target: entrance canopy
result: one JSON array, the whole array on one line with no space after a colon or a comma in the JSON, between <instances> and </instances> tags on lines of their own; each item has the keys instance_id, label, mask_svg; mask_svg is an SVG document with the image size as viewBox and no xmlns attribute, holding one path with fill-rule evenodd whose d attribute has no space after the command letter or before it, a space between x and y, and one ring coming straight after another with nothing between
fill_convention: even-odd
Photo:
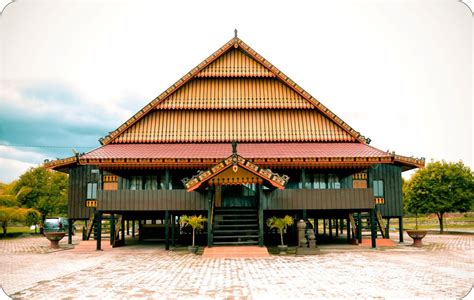
<instances>
[{"instance_id":1,"label":"entrance canopy","mask_svg":"<svg viewBox=\"0 0 474 300\"><path fill-rule=\"evenodd\" d=\"M285 175L280 176L279 174L274 173L269 169L262 168L245 158L237 154L236 149L236 144L233 144L233 154L210 168L208 170L202 171L190 179L186 178L182 180L188 191L189 192L197 189L204 184L213 185L229 185L252 184L256 183L261 184L267 184L279 189L284 189L285 184L289 181L289 177Z\"/></svg>"}]
</instances>

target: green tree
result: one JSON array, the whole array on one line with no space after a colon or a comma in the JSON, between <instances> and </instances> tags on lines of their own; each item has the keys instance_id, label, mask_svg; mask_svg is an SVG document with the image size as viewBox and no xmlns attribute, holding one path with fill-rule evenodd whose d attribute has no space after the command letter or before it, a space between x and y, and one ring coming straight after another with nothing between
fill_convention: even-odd
<instances>
[{"instance_id":1,"label":"green tree","mask_svg":"<svg viewBox=\"0 0 474 300\"><path fill-rule=\"evenodd\" d=\"M470 210L474 196L474 176L471 170L461 162L455 163L449 163L443 161L429 163L426 168L418 170L406 184L404 187L404 193L405 205L408 211L416 214L421 213L435 213L438 217L440 228L440 233L444 232L443 221L444 214L448 212L464 212Z\"/></svg>"},{"instance_id":2,"label":"green tree","mask_svg":"<svg viewBox=\"0 0 474 300\"><path fill-rule=\"evenodd\" d=\"M67 206L67 190L68 182L67 175L59 172L55 172L48 170L43 167L39 167L35 168L31 168L21 176L15 186L14 191L17 192L24 188L30 189L30 192L24 195L24 197L20 197L20 204L30 208L34 208L41 213L42 223L49 216L55 214L65 214Z\"/></svg>"},{"instance_id":3,"label":"green tree","mask_svg":"<svg viewBox=\"0 0 474 300\"><path fill-rule=\"evenodd\" d=\"M294 219L290 216L287 215L283 218L279 218L275 216L271 217L267 220L267 226L271 229L276 228L280 234L281 240L281 245L284 246L283 235L284 229L285 231L288 226L292 226L294 222Z\"/></svg>"},{"instance_id":4,"label":"green tree","mask_svg":"<svg viewBox=\"0 0 474 300\"><path fill-rule=\"evenodd\" d=\"M195 247L195 231L204 228L204 224L207 220L207 218L206 218L201 215L197 216L195 215L191 216L183 215L180 218L179 222L183 227L190 226L192 227L192 247Z\"/></svg>"},{"instance_id":5,"label":"green tree","mask_svg":"<svg viewBox=\"0 0 474 300\"><path fill-rule=\"evenodd\" d=\"M16 182L15 181L9 184L2 184L0 187L0 221L4 236L6 235L9 223L14 222L21 222L25 220L27 214L30 210L39 213L33 209L28 210L24 208L20 208L20 200L28 194L32 190L26 186L21 188L15 193Z\"/></svg>"},{"instance_id":6,"label":"green tree","mask_svg":"<svg viewBox=\"0 0 474 300\"><path fill-rule=\"evenodd\" d=\"M24 208L14 207L10 207L0 206L0 221L2 224L3 235L5 236L7 233L8 224L11 222L23 222L25 219L26 214L28 210L28 209Z\"/></svg>"},{"instance_id":7,"label":"green tree","mask_svg":"<svg viewBox=\"0 0 474 300\"><path fill-rule=\"evenodd\" d=\"M36 209L30 208L26 213L24 221L27 226L35 226L35 233L37 233L37 226L35 225L39 224L39 223L41 219L41 215Z\"/></svg>"}]
</instances>

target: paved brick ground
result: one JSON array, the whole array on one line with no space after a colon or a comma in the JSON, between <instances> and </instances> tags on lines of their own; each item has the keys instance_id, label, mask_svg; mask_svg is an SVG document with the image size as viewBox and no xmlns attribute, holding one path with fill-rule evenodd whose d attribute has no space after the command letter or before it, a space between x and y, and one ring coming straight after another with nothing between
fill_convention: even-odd
<instances>
[{"instance_id":1,"label":"paved brick ground","mask_svg":"<svg viewBox=\"0 0 474 300\"><path fill-rule=\"evenodd\" d=\"M429 235L424 240L426 245L423 249L411 248L408 236L404 245L374 250L355 246L345 247L321 247L321 255L300 257L290 256L274 256L264 259L235 259L205 258L178 251L165 251L161 245L140 245L118 248L102 253L78 254L68 250L46 253L26 253L21 251L21 246L13 246L9 243L0 243L0 247L9 247L10 251L2 249L0 253L0 285L14 298L24 299L51 298L120 298L124 299L141 297L152 298L259 298L273 296L280 298L357 298L460 298L468 292L474 282L474 235ZM28 249L28 242L18 238L17 243Z\"/></svg>"}]
</instances>

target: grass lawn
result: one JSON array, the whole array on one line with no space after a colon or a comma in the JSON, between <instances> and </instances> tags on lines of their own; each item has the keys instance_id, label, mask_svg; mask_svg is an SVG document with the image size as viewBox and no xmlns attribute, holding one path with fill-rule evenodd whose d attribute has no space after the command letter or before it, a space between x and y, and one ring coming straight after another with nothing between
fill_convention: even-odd
<instances>
[{"instance_id":1,"label":"grass lawn","mask_svg":"<svg viewBox=\"0 0 474 300\"><path fill-rule=\"evenodd\" d=\"M465 213L449 213L445 214L444 225L444 230L449 231L449 230L464 229L470 229L474 230L474 212L467 212ZM429 215L422 215L418 217L418 229L439 230L439 222L437 217L434 213ZM411 217L404 217L404 229L414 229L416 220L415 217L409 216ZM393 226L394 225L399 225L394 222Z\"/></svg>"},{"instance_id":2,"label":"grass lawn","mask_svg":"<svg viewBox=\"0 0 474 300\"><path fill-rule=\"evenodd\" d=\"M30 229L28 226L18 226L12 225L14 226L8 226L7 229L7 233L6 238L3 234L3 230L0 230L0 239L7 238L17 237L23 235L35 234L35 231ZM39 229L36 231L39 232Z\"/></svg>"}]
</instances>

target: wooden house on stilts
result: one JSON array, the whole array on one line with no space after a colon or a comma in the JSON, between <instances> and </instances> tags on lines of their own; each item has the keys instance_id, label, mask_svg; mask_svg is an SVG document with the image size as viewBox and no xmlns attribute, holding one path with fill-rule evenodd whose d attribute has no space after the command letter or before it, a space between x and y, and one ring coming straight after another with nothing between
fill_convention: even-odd
<instances>
[{"instance_id":1,"label":"wooden house on stilts","mask_svg":"<svg viewBox=\"0 0 474 300\"><path fill-rule=\"evenodd\" d=\"M183 237L176 223L180 215L201 214L209 219L201 235L201 243L210 246L224 244L242 245L249 244L264 245L270 243L274 235L265 227L265 220L271 216L289 215L325 226L317 233L338 234L344 227L348 240L361 238L361 218L370 219L373 248L379 231L386 237L388 233L385 223L391 219L397 219L402 230L402 171L424 166L424 159L414 159L379 150L369 145L370 140L361 135L235 35L232 39L115 130L100 140L101 146L87 153L45 163L46 167L69 173L68 216L70 220L86 220L87 228L83 237L87 239L95 226L99 249L101 236L101 219L110 218L111 228L110 240L113 245L123 244L125 227L140 228L140 238L156 237L165 239L166 247ZM400 229L400 241L404 237Z\"/></svg>"}]
</instances>

